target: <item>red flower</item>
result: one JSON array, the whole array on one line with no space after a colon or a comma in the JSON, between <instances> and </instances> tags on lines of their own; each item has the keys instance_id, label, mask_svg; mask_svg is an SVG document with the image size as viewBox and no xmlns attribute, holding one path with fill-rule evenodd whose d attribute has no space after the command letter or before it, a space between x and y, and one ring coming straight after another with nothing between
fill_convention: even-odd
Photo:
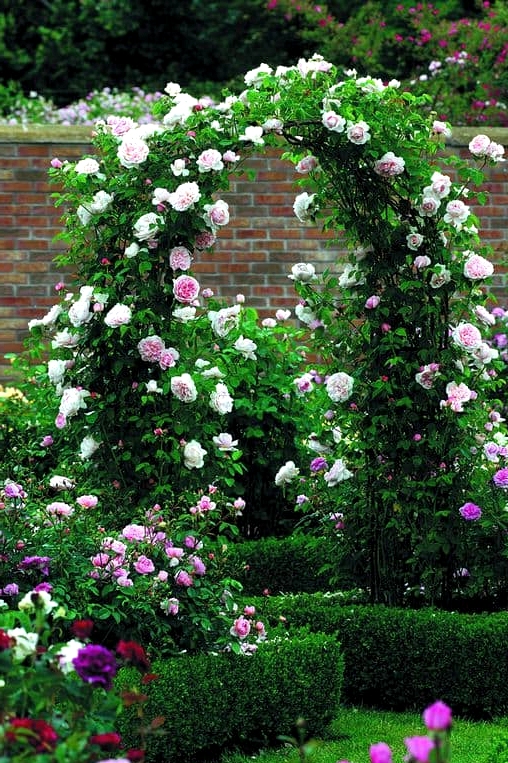
<instances>
[{"instance_id":1,"label":"red flower","mask_svg":"<svg viewBox=\"0 0 508 763\"><path fill-rule=\"evenodd\" d=\"M119 747L121 743L121 736L116 732L107 732L105 733L92 735L89 740L90 744L95 744L105 749L114 749Z\"/></svg>"},{"instance_id":2,"label":"red flower","mask_svg":"<svg viewBox=\"0 0 508 763\"><path fill-rule=\"evenodd\" d=\"M7 633L7 632L0 628L0 652L11 648L13 644L13 640Z\"/></svg>"},{"instance_id":3,"label":"red flower","mask_svg":"<svg viewBox=\"0 0 508 763\"><path fill-rule=\"evenodd\" d=\"M14 718L10 723L5 733L5 739L8 744L12 744L26 742L35 748L35 751L43 753L51 751L55 748L58 736L54 729L47 723L43 720L32 719L28 718Z\"/></svg>"},{"instance_id":4,"label":"red flower","mask_svg":"<svg viewBox=\"0 0 508 763\"><path fill-rule=\"evenodd\" d=\"M82 620L77 620L71 625L70 629L72 633L76 638L80 639L84 639L89 638L93 629L94 625L93 621L89 619L80 619Z\"/></svg>"},{"instance_id":5,"label":"red flower","mask_svg":"<svg viewBox=\"0 0 508 763\"><path fill-rule=\"evenodd\" d=\"M150 663L145 651L137 642L131 641L126 641L120 640L116 648L116 652L124 661L132 664L142 672L148 671L150 667Z\"/></svg>"},{"instance_id":6,"label":"red flower","mask_svg":"<svg viewBox=\"0 0 508 763\"><path fill-rule=\"evenodd\" d=\"M133 763L142 763L145 759L145 754L143 750L139 749L129 749L126 754L126 758Z\"/></svg>"}]
</instances>

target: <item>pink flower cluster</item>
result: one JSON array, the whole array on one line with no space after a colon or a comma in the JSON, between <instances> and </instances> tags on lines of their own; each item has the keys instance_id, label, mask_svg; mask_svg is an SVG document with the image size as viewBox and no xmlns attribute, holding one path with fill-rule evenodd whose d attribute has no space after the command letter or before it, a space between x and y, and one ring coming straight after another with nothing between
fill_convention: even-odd
<instances>
[{"instance_id":1,"label":"pink flower cluster","mask_svg":"<svg viewBox=\"0 0 508 763\"><path fill-rule=\"evenodd\" d=\"M174 367L180 356L178 351L172 347L166 348L163 340L157 335L151 335L138 342L137 348L143 361L151 363L159 363L160 368L163 370Z\"/></svg>"},{"instance_id":2,"label":"pink flower cluster","mask_svg":"<svg viewBox=\"0 0 508 763\"><path fill-rule=\"evenodd\" d=\"M446 385L447 400L440 400L441 407L450 407L453 412L464 412L463 404L477 398L477 393L472 390L464 383L457 384L454 380Z\"/></svg>"}]
</instances>

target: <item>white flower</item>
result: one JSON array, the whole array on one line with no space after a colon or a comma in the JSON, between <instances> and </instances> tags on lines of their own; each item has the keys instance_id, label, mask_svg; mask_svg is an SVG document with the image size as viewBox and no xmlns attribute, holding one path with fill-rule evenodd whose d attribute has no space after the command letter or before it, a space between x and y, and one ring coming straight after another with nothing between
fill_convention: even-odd
<instances>
[{"instance_id":1,"label":"white flower","mask_svg":"<svg viewBox=\"0 0 508 763\"><path fill-rule=\"evenodd\" d=\"M237 450L238 440L233 440L232 434L226 433L221 433L217 436L213 436L213 442L216 447L221 451L226 452L231 452Z\"/></svg>"},{"instance_id":2,"label":"white flower","mask_svg":"<svg viewBox=\"0 0 508 763\"><path fill-rule=\"evenodd\" d=\"M99 190L94 196L92 202L88 206L88 210L94 214L98 214L106 211L113 201L114 199L114 194L109 194L103 190Z\"/></svg>"},{"instance_id":3,"label":"white flower","mask_svg":"<svg viewBox=\"0 0 508 763\"><path fill-rule=\"evenodd\" d=\"M229 413L233 410L233 400L226 385L224 383L220 382L216 384L215 390L211 392L209 403L211 408L218 413L222 415Z\"/></svg>"},{"instance_id":4,"label":"white flower","mask_svg":"<svg viewBox=\"0 0 508 763\"><path fill-rule=\"evenodd\" d=\"M49 481L49 486L53 489L59 491L63 491L71 489L75 486L75 483L70 479L64 476L56 475L51 477Z\"/></svg>"},{"instance_id":5,"label":"white flower","mask_svg":"<svg viewBox=\"0 0 508 763\"><path fill-rule=\"evenodd\" d=\"M360 269L357 264L346 263L338 280L339 287L344 288L350 288L365 283L365 279Z\"/></svg>"},{"instance_id":6,"label":"white flower","mask_svg":"<svg viewBox=\"0 0 508 763\"><path fill-rule=\"evenodd\" d=\"M108 312L104 318L104 323L111 328L116 328L129 323L132 317L132 311L127 305L116 303Z\"/></svg>"},{"instance_id":7,"label":"white flower","mask_svg":"<svg viewBox=\"0 0 508 763\"><path fill-rule=\"evenodd\" d=\"M451 278L451 273L445 266L441 264L437 264L435 267L435 271L432 275L430 281L430 286L435 289L439 288L444 285L450 282Z\"/></svg>"},{"instance_id":8,"label":"white flower","mask_svg":"<svg viewBox=\"0 0 508 763\"><path fill-rule=\"evenodd\" d=\"M183 454L185 467L189 469L195 469L202 468L204 464L204 457L207 453L196 440L191 440L185 444Z\"/></svg>"},{"instance_id":9,"label":"white flower","mask_svg":"<svg viewBox=\"0 0 508 763\"><path fill-rule=\"evenodd\" d=\"M303 192L296 197L293 206L293 211L300 222L305 222L310 221L315 210L315 205L314 201L316 194L309 195L307 192Z\"/></svg>"},{"instance_id":10,"label":"white flower","mask_svg":"<svg viewBox=\"0 0 508 763\"><path fill-rule=\"evenodd\" d=\"M139 245L135 242L132 242L124 251L124 255L128 258L132 258L136 256L138 253L140 249Z\"/></svg>"},{"instance_id":11,"label":"white flower","mask_svg":"<svg viewBox=\"0 0 508 763\"><path fill-rule=\"evenodd\" d=\"M205 369L201 372L201 376L205 378L213 378L220 379L225 378L225 374L221 372L217 366L213 366L215 367Z\"/></svg>"},{"instance_id":12,"label":"white flower","mask_svg":"<svg viewBox=\"0 0 508 763\"><path fill-rule=\"evenodd\" d=\"M93 454L99 448L101 443L97 441L91 436L85 436L81 442L80 447L80 458L83 460L89 459Z\"/></svg>"},{"instance_id":13,"label":"white flower","mask_svg":"<svg viewBox=\"0 0 508 763\"><path fill-rule=\"evenodd\" d=\"M328 395L333 402L344 402L351 396L354 384L354 378L343 372L338 372L328 377L325 384Z\"/></svg>"},{"instance_id":14,"label":"white flower","mask_svg":"<svg viewBox=\"0 0 508 763\"><path fill-rule=\"evenodd\" d=\"M208 314L208 318L211 322L211 326L213 331L218 337L223 338L232 330L238 326L241 309L241 304L237 304L227 308L223 308L218 311L210 311Z\"/></svg>"},{"instance_id":15,"label":"white flower","mask_svg":"<svg viewBox=\"0 0 508 763\"><path fill-rule=\"evenodd\" d=\"M58 304L51 307L48 313L40 319L33 319L28 322L28 326L29 330L36 326L53 326L56 322L63 309L61 305Z\"/></svg>"},{"instance_id":16,"label":"white flower","mask_svg":"<svg viewBox=\"0 0 508 763\"><path fill-rule=\"evenodd\" d=\"M235 349L243 355L245 359L256 360L255 350L258 349L256 343L249 339L242 336L240 336L233 345Z\"/></svg>"},{"instance_id":17,"label":"white flower","mask_svg":"<svg viewBox=\"0 0 508 763\"><path fill-rule=\"evenodd\" d=\"M36 633L27 632L23 627L13 628L14 629L7 630L7 635L15 641L13 648L13 660L16 662L22 662L29 656L35 654L38 641L38 634Z\"/></svg>"},{"instance_id":18,"label":"white flower","mask_svg":"<svg viewBox=\"0 0 508 763\"><path fill-rule=\"evenodd\" d=\"M196 401L197 395L197 389L193 379L188 373L183 373L182 375L173 377L170 383L172 393L182 402L188 403Z\"/></svg>"},{"instance_id":19,"label":"white flower","mask_svg":"<svg viewBox=\"0 0 508 763\"><path fill-rule=\"evenodd\" d=\"M186 167L186 163L185 159L175 159L173 163L170 166L172 174L176 177L182 176L183 177L188 176L190 171Z\"/></svg>"},{"instance_id":20,"label":"white flower","mask_svg":"<svg viewBox=\"0 0 508 763\"><path fill-rule=\"evenodd\" d=\"M67 365L66 360L52 359L48 361L48 375L50 382L56 386L62 383L63 381Z\"/></svg>"},{"instance_id":21,"label":"white flower","mask_svg":"<svg viewBox=\"0 0 508 763\"><path fill-rule=\"evenodd\" d=\"M189 306L182 306L184 307L175 308L172 314L174 319L182 323L186 323L191 321L196 318L196 308Z\"/></svg>"},{"instance_id":22,"label":"white flower","mask_svg":"<svg viewBox=\"0 0 508 763\"><path fill-rule=\"evenodd\" d=\"M46 591L34 591L32 590L24 595L18 604L18 608L23 611L41 610L44 614L48 614L50 612L56 607L58 607L58 603L52 600L50 593Z\"/></svg>"},{"instance_id":23,"label":"white flower","mask_svg":"<svg viewBox=\"0 0 508 763\"><path fill-rule=\"evenodd\" d=\"M327 483L328 487L333 487L340 482L350 478L354 475L347 469L345 464L342 459L337 459L329 470L323 474L324 479Z\"/></svg>"},{"instance_id":24,"label":"white flower","mask_svg":"<svg viewBox=\"0 0 508 763\"><path fill-rule=\"evenodd\" d=\"M78 652L85 646L85 643L75 639L70 639L56 654L59 668L63 674L68 674L75 670L73 663L73 659L77 657Z\"/></svg>"},{"instance_id":25,"label":"white flower","mask_svg":"<svg viewBox=\"0 0 508 763\"><path fill-rule=\"evenodd\" d=\"M298 303L295 307L295 314L298 319L304 324L309 326L317 321L317 316L315 312L308 306Z\"/></svg>"},{"instance_id":26,"label":"white flower","mask_svg":"<svg viewBox=\"0 0 508 763\"><path fill-rule=\"evenodd\" d=\"M263 128L260 126L256 126L252 125L246 127L244 133L237 138L240 140L246 142L251 142L255 145L264 145L264 139L262 138L263 132Z\"/></svg>"},{"instance_id":27,"label":"white flower","mask_svg":"<svg viewBox=\"0 0 508 763\"><path fill-rule=\"evenodd\" d=\"M325 111L322 115L322 123L329 131L340 133L344 132L346 124L346 119L345 119L334 111L330 110L331 111Z\"/></svg>"},{"instance_id":28,"label":"white flower","mask_svg":"<svg viewBox=\"0 0 508 763\"><path fill-rule=\"evenodd\" d=\"M305 283L309 283L317 279L314 266L309 263L298 263L292 266L291 273L288 278L297 282Z\"/></svg>"},{"instance_id":29,"label":"white flower","mask_svg":"<svg viewBox=\"0 0 508 763\"><path fill-rule=\"evenodd\" d=\"M134 237L141 241L149 240L154 238L158 232L163 221L162 217L153 212L150 212L140 217L133 226L133 233Z\"/></svg>"},{"instance_id":30,"label":"white flower","mask_svg":"<svg viewBox=\"0 0 508 763\"><path fill-rule=\"evenodd\" d=\"M75 172L79 174L91 175L99 173L100 165L96 160L92 158L84 158L76 163L74 167Z\"/></svg>"},{"instance_id":31,"label":"white flower","mask_svg":"<svg viewBox=\"0 0 508 763\"><path fill-rule=\"evenodd\" d=\"M67 418L77 414L79 410L87 408L84 398L90 395L87 390L71 387L64 390L60 401L59 412L61 414Z\"/></svg>"},{"instance_id":32,"label":"white flower","mask_svg":"<svg viewBox=\"0 0 508 763\"><path fill-rule=\"evenodd\" d=\"M295 465L294 461L288 461L280 468L275 477L275 484L280 487L286 483L289 483L299 475L300 471Z\"/></svg>"},{"instance_id":33,"label":"white flower","mask_svg":"<svg viewBox=\"0 0 508 763\"><path fill-rule=\"evenodd\" d=\"M249 87L254 87L262 82L264 77L271 74L273 70L270 66L262 62L257 68L250 70L245 74L244 79L245 84Z\"/></svg>"},{"instance_id":34,"label":"white flower","mask_svg":"<svg viewBox=\"0 0 508 763\"><path fill-rule=\"evenodd\" d=\"M158 384L156 380L150 379L146 384L146 390L148 394L162 394L163 390L162 388L158 386Z\"/></svg>"}]
</instances>

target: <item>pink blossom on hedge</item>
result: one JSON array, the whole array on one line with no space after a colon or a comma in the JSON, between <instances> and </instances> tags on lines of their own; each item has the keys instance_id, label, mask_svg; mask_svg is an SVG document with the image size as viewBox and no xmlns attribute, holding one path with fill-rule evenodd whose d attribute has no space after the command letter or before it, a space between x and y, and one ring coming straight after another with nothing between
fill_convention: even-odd
<instances>
[{"instance_id":1,"label":"pink blossom on hedge","mask_svg":"<svg viewBox=\"0 0 508 763\"><path fill-rule=\"evenodd\" d=\"M220 227L222 227L228 224L230 219L228 203L220 199L210 205L204 205L205 214L203 216L206 223L214 230Z\"/></svg>"},{"instance_id":2,"label":"pink blossom on hedge","mask_svg":"<svg viewBox=\"0 0 508 763\"><path fill-rule=\"evenodd\" d=\"M380 301L380 297L377 295L372 295L366 300L365 304L365 308L370 310L375 308L379 305Z\"/></svg>"},{"instance_id":3,"label":"pink blossom on hedge","mask_svg":"<svg viewBox=\"0 0 508 763\"><path fill-rule=\"evenodd\" d=\"M179 352L173 348L166 348L162 350L159 359L159 365L162 370L166 370L175 366L177 361L180 356Z\"/></svg>"},{"instance_id":4,"label":"pink blossom on hedge","mask_svg":"<svg viewBox=\"0 0 508 763\"><path fill-rule=\"evenodd\" d=\"M309 155L302 158L295 166L295 171L301 174L306 174L316 169L318 165L318 160L313 155Z\"/></svg>"},{"instance_id":5,"label":"pink blossom on hedge","mask_svg":"<svg viewBox=\"0 0 508 763\"><path fill-rule=\"evenodd\" d=\"M463 404L477 397L476 393L469 388L465 383L458 384L454 381L447 384L446 389L447 399L440 402L441 407L450 407L455 413L464 412Z\"/></svg>"},{"instance_id":6,"label":"pink blossom on hedge","mask_svg":"<svg viewBox=\"0 0 508 763\"><path fill-rule=\"evenodd\" d=\"M187 571L183 570L179 570L175 575L174 581L177 585L185 587L189 587L193 586L194 582L192 578Z\"/></svg>"},{"instance_id":7,"label":"pink blossom on hedge","mask_svg":"<svg viewBox=\"0 0 508 763\"><path fill-rule=\"evenodd\" d=\"M210 148L210 149L205 150L197 157L196 162L198 167L198 171L202 173L213 171L221 171L224 167L223 159L221 154L218 150Z\"/></svg>"},{"instance_id":8,"label":"pink blossom on hedge","mask_svg":"<svg viewBox=\"0 0 508 763\"><path fill-rule=\"evenodd\" d=\"M374 163L374 171L382 177L390 178L402 174L405 168L405 162L402 157L398 157L391 151L384 154L381 158Z\"/></svg>"},{"instance_id":9,"label":"pink blossom on hedge","mask_svg":"<svg viewBox=\"0 0 508 763\"><path fill-rule=\"evenodd\" d=\"M76 503L84 508L95 508L98 503L98 497L93 495L83 495L76 498Z\"/></svg>"},{"instance_id":10,"label":"pink blossom on hedge","mask_svg":"<svg viewBox=\"0 0 508 763\"><path fill-rule=\"evenodd\" d=\"M420 367L419 371L415 376L416 382L426 389L432 389L434 382L434 380L439 373L439 364L434 363L432 364L428 364Z\"/></svg>"},{"instance_id":11,"label":"pink blossom on hedge","mask_svg":"<svg viewBox=\"0 0 508 763\"><path fill-rule=\"evenodd\" d=\"M132 317L132 311L127 305L116 303L108 312L104 318L104 323L111 328L116 328L129 323Z\"/></svg>"},{"instance_id":12,"label":"pink blossom on hedge","mask_svg":"<svg viewBox=\"0 0 508 763\"><path fill-rule=\"evenodd\" d=\"M325 111L322 115L322 123L329 131L340 133L344 132L346 124L346 120L341 116L332 110L328 110L330 111Z\"/></svg>"},{"instance_id":13,"label":"pink blossom on hedge","mask_svg":"<svg viewBox=\"0 0 508 763\"><path fill-rule=\"evenodd\" d=\"M165 348L163 340L157 335L151 335L140 340L137 345L140 356L143 361L148 362L155 363L159 361L161 354Z\"/></svg>"},{"instance_id":14,"label":"pink blossom on hedge","mask_svg":"<svg viewBox=\"0 0 508 763\"><path fill-rule=\"evenodd\" d=\"M193 378L187 373L172 378L170 384L172 393L182 402L188 403L196 401L197 396L197 390Z\"/></svg>"},{"instance_id":15,"label":"pink blossom on hedge","mask_svg":"<svg viewBox=\"0 0 508 763\"><path fill-rule=\"evenodd\" d=\"M424 239L423 235L414 231L406 236L406 241L407 245L410 250L415 251L420 247Z\"/></svg>"},{"instance_id":16,"label":"pink blossom on hedge","mask_svg":"<svg viewBox=\"0 0 508 763\"><path fill-rule=\"evenodd\" d=\"M415 257L413 263L414 267L419 270L423 269L427 267L431 264L431 258L426 255L419 255Z\"/></svg>"},{"instance_id":17,"label":"pink blossom on hedge","mask_svg":"<svg viewBox=\"0 0 508 763\"><path fill-rule=\"evenodd\" d=\"M145 539L147 535L147 529L142 525L132 523L125 526L122 531L122 536L128 540L133 541L140 541Z\"/></svg>"},{"instance_id":18,"label":"pink blossom on hedge","mask_svg":"<svg viewBox=\"0 0 508 763\"><path fill-rule=\"evenodd\" d=\"M203 250L211 248L215 244L216 240L215 234L210 231L203 231L197 235L194 244L195 248L199 250Z\"/></svg>"},{"instance_id":19,"label":"pink blossom on hedge","mask_svg":"<svg viewBox=\"0 0 508 763\"><path fill-rule=\"evenodd\" d=\"M371 138L369 125L363 121L360 121L356 123L348 122L347 124L346 135L349 141L356 145L362 145L369 141Z\"/></svg>"},{"instance_id":20,"label":"pink blossom on hedge","mask_svg":"<svg viewBox=\"0 0 508 763\"><path fill-rule=\"evenodd\" d=\"M124 137L119 146L117 151L117 155L120 163L123 167L130 169L135 167L145 162L149 154L149 148L145 141L135 135L130 135L127 133Z\"/></svg>"},{"instance_id":21,"label":"pink blossom on hedge","mask_svg":"<svg viewBox=\"0 0 508 763\"><path fill-rule=\"evenodd\" d=\"M234 621L234 623L230 631L231 635L238 637L240 639L246 638L249 634L251 629L251 625L249 620L248 620L242 615Z\"/></svg>"},{"instance_id":22,"label":"pink blossom on hedge","mask_svg":"<svg viewBox=\"0 0 508 763\"><path fill-rule=\"evenodd\" d=\"M494 266L490 261L483 257L474 253L470 253L470 255L464 264L464 275L471 280L481 280L492 276L494 271Z\"/></svg>"},{"instance_id":23,"label":"pink blossom on hedge","mask_svg":"<svg viewBox=\"0 0 508 763\"><path fill-rule=\"evenodd\" d=\"M325 384L328 395L333 402L343 402L349 399L352 393L354 383L354 379L345 372L338 372L328 377Z\"/></svg>"},{"instance_id":24,"label":"pink blossom on hedge","mask_svg":"<svg viewBox=\"0 0 508 763\"><path fill-rule=\"evenodd\" d=\"M452 724L452 712L450 707L443 702L438 700L424 710L422 715L424 724L429 731L444 731L449 729Z\"/></svg>"},{"instance_id":25,"label":"pink blossom on hedge","mask_svg":"<svg viewBox=\"0 0 508 763\"><path fill-rule=\"evenodd\" d=\"M459 508L459 512L464 519L470 521L474 521L480 518L482 514L481 508L472 502L468 502ZM426 727L431 728L430 725Z\"/></svg>"},{"instance_id":26,"label":"pink blossom on hedge","mask_svg":"<svg viewBox=\"0 0 508 763\"><path fill-rule=\"evenodd\" d=\"M121 117L113 115L109 115L106 120L106 124L110 129L111 133L116 136L121 136L137 126L137 122L135 122L132 118L128 117Z\"/></svg>"},{"instance_id":27,"label":"pink blossom on hedge","mask_svg":"<svg viewBox=\"0 0 508 763\"><path fill-rule=\"evenodd\" d=\"M140 574L148 574L154 572L155 568L154 564L151 559L141 554L134 564L134 569Z\"/></svg>"},{"instance_id":28,"label":"pink blossom on hedge","mask_svg":"<svg viewBox=\"0 0 508 763\"><path fill-rule=\"evenodd\" d=\"M435 170L431 177L431 184L423 189L423 196L433 196L439 199L441 199L449 195L451 188L451 178L447 175L445 175Z\"/></svg>"},{"instance_id":29,"label":"pink blossom on hedge","mask_svg":"<svg viewBox=\"0 0 508 763\"><path fill-rule=\"evenodd\" d=\"M504 467L496 472L493 476L493 481L496 486L503 489L508 489L508 468Z\"/></svg>"},{"instance_id":30,"label":"pink blossom on hedge","mask_svg":"<svg viewBox=\"0 0 508 763\"><path fill-rule=\"evenodd\" d=\"M174 192L170 194L169 202L173 209L177 211L185 211L193 207L196 202L200 200L201 194L198 184L192 181L190 182L186 182L178 186Z\"/></svg>"},{"instance_id":31,"label":"pink blossom on hedge","mask_svg":"<svg viewBox=\"0 0 508 763\"><path fill-rule=\"evenodd\" d=\"M194 277L186 275L182 275L173 280L173 293L176 300L184 304L189 304L195 301L199 294L200 288L200 284Z\"/></svg>"},{"instance_id":32,"label":"pink blossom on hedge","mask_svg":"<svg viewBox=\"0 0 508 763\"><path fill-rule=\"evenodd\" d=\"M191 254L187 248L183 246L176 246L170 252L169 259L170 267L174 270L189 270L191 263Z\"/></svg>"},{"instance_id":33,"label":"pink blossom on hedge","mask_svg":"<svg viewBox=\"0 0 508 763\"><path fill-rule=\"evenodd\" d=\"M89 157L79 160L74 167L75 172L79 174L89 175L93 175L98 173L100 168L99 162L93 158Z\"/></svg>"},{"instance_id":34,"label":"pink blossom on hedge","mask_svg":"<svg viewBox=\"0 0 508 763\"><path fill-rule=\"evenodd\" d=\"M439 199L432 195L424 195L418 207L418 211L420 215L424 217L428 217L435 216L438 210L441 203Z\"/></svg>"},{"instance_id":35,"label":"pink blossom on hedge","mask_svg":"<svg viewBox=\"0 0 508 763\"><path fill-rule=\"evenodd\" d=\"M74 512L74 508L67 503L58 501L54 501L46 506L46 512L52 516L61 517L70 517Z\"/></svg>"},{"instance_id":36,"label":"pink blossom on hedge","mask_svg":"<svg viewBox=\"0 0 508 763\"><path fill-rule=\"evenodd\" d=\"M462 229L462 225L467 219L470 214L470 211L466 204L459 199L455 199L448 202L446 206L446 211L443 217L444 221L453 225L458 230Z\"/></svg>"},{"instance_id":37,"label":"pink blossom on hedge","mask_svg":"<svg viewBox=\"0 0 508 763\"><path fill-rule=\"evenodd\" d=\"M475 156L480 157L485 156L488 148L491 142L490 138L486 135L482 134L478 134L471 140L468 147L470 152Z\"/></svg>"},{"instance_id":38,"label":"pink blossom on hedge","mask_svg":"<svg viewBox=\"0 0 508 763\"><path fill-rule=\"evenodd\" d=\"M452 329L452 339L460 348L471 352L478 349L483 341L480 330L472 324L467 322L462 322Z\"/></svg>"}]
</instances>

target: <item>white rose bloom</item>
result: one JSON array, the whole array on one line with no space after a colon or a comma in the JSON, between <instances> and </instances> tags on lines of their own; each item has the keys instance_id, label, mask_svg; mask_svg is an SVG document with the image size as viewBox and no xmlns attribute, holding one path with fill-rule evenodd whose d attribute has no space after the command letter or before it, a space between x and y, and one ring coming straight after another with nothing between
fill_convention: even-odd
<instances>
[{"instance_id":1,"label":"white rose bloom","mask_svg":"<svg viewBox=\"0 0 508 763\"><path fill-rule=\"evenodd\" d=\"M56 654L60 671L65 674L69 674L75 670L72 660L77 657L78 652L85 646L85 643L76 639L72 639L66 643Z\"/></svg>"},{"instance_id":2,"label":"white rose bloom","mask_svg":"<svg viewBox=\"0 0 508 763\"><path fill-rule=\"evenodd\" d=\"M225 374L216 366L201 371L201 376L205 378L212 378L221 379L225 378Z\"/></svg>"},{"instance_id":3,"label":"white rose bloom","mask_svg":"<svg viewBox=\"0 0 508 763\"><path fill-rule=\"evenodd\" d=\"M342 459L337 459L330 469L323 475L328 487L333 487L340 482L352 477L353 473L348 470Z\"/></svg>"},{"instance_id":4,"label":"white rose bloom","mask_svg":"<svg viewBox=\"0 0 508 763\"><path fill-rule=\"evenodd\" d=\"M175 308L172 314L175 319L182 323L186 323L195 319L196 317L196 308L189 306L183 306L185 307Z\"/></svg>"},{"instance_id":5,"label":"white rose bloom","mask_svg":"<svg viewBox=\"0 0 508 763\"><path fill-rule=\"evenodd\" d=\"M64 360L52 359L48 361L48 375L50 382L56 386L62 383L63 381L66 369L66 361Z\"/></svg>"},{"instance_id":6,"label":"white rose bloom","mask_svg":"<svg viewBox=\"0 0 508 763\"><path fill-rule=\"evenodd\" d=\"M97 441L91 436L85 436L81 442L80 447L80 452L79 454L81 459L85 460L90 458L100 446L101 443Z\"/></svg>"},{"instance_id":7,"label":"white rose bloom","mask_svg":"<svg viewBox=\"0 0 508 763\"><path fill-rule=\"evenodd\" d=\"M48 313L40 319L33 319L28 322L28 326L29 330L36 326L53 326L56 322L63 309L61 305L58 304L51 307Z\"/></svg>"},{"instance_id":8,"label":"white rose bloom","mask_svg":"<svg viewBox=\"0 0 508 763\"><path fill-rule=\"evenodd\" d=\"M90 310L90 298L85 297L79 299L70 306L68 313L69 320L73 327L78 327L86 323L91 319L93 314Z\"/></svg>"},{"instance_id":9,"label":"white rose bloom","mask_svg":"<svg viewBox=\"0 0 508 763\"><path fill-rule=\"evenodd\" d=\"M333 402L343 402L349 399L353 389L354 379L345 372L338 372L328 377L325 384L328 395Z\"/></svg>"},{"instance_id":10,"label":"white rose bloom","mask_svg":"<svg viewBox=\"0 0 508 763\"><path fill-rule=\"evenodd\" d=\"M88 225L92 218L92 214L87 207L83 205L79 205L76 210L77 217L83 226Z\"/></svg>"},{"instance_id":11,"label":"white rose bloom","mask_svg":"<svg viewBox=\"0 0 508 763\"><path fill-rule=\"evenodd\" d=\"M238 136L238 139L245 142L251 142L255 145L264 145L264 139L262 138L263 132L263 128L260 126L255 126L251 125L246 127L244 133Z\"/></svg>"},{"instance_id":12,"label":"white rose bloom","mask_svg":"<svg viewBox=\"0 0 508 763\"><path fill-rule=\"evenodd\" d=\"M42 610L45 615L51 612L54 608L58 607L58 603L52 600L50 593L46 591L33 591L33 590L25 594L26 595L18 602L18 608L22 611Z\"/></svg>"},{"instance_id":13,"label":"white rose bloom","mask_svg":"<svg viewBox=\"0 0 508 763\"><path fill-rule=\"evenodd\" d=\"M145 241L154 238L158 232L163 222L163 218L152 211L140 217L133 226L133 233L136 238L141 241Z\"/></svg>"},{"instance_id":14,"label":"white rose bloom","mask_svg":"<svg viewBox=\"0 0 508 763\"><path fill-rule=\"evenodd\" d=\"M38 641L38 634L36 633L27 632L24 628L20 627L7 630L7 635L15 640L15 643L13 647L13 660L16 662L21 662L31 655L35 654Z\"/></svg>"},{"instance_id":15,"label":"white rose bloom","mask_svg":"<svg viewBox=\"0 0 508 763\"><path fill-rule=\"evenodd\" d=\"M51 477L49 481L49 485L52 489L60 491L68 490L73 488L76 484L72 480L64 476L56 475Z\"/></svg>"},{"instance_id":16,"label":"white rose bloom","mask_svg":"<svg viewBox=\"0 0 508 763\"><path fill-rule=\"evenodd\" d=\"M202 448L199 442L192 440L185 444L183 453L184 457L184 465L189 469L202 468L204 464L204 456L206 455L207 451Z\"/></svg>"},{"instance_id":17,"label":"white rose bloom","mask_svg":"<svg viewBox=\"0 0 508 763\"><path fill-rule=\"evenodd\" d=\"M245 359L256 360L255 350L258 349L256 343L249 339L242 336L240 336L233 345L236 350L242 354Z\"/></svg>"},{"instance_id":18,"label":"white rose bloom","mask_svg":"<svg viewBox=\"0 0 508 763\"><path fill-rule=\"evenodd\" d=\"M158 384L156 380L151 379L147 382L146 383L146 389L147 393L152 394L162 394L163 390L162 388L158 386Z\"/></svg>"},{"instance_id":19,"label":"white rose bloom","mask_svg":"<svg viewBox=\"0 0 508 763\"><path fill-rule=\"evenodd\" d=\"M288 278L297 282L305 283L309 283L317 279L314 266L309 263L298 263L292 266L291 273Z\"/></svg>"},{"instance_id":20,"label":"white rose bloom","mask_svg":"<svg viewBox=\"0 0 508 763\"><path fill-rule=\"evenodd\" d=\"M86 390L75 388L67 388L62 392L62 397L60 401L59 412L67 418L77 414L80 409L86 409L87 407L84 398L89 396L89 392Z\"/></svg>"},{"instance_id":21,"label":"white rose bloom","mask_svg":"<svg viewBox=\"0 0 508 763\"><path fill-rule=\"evenodd\" d=\"M124 251L124 255L128 258L132 258L136 256L138 253L140 249L139 245L135 242L132 242Z\"/></svg>"},{"instance_id":22,"label":"white rose bloom","mask_svg":"<svg viewBox=\"0 0 508 763\"><path fill-rule=\"evenodd\" d=\"M288 461L280 468L275 477L275 484L280 487L286 483L289 483L299 475L300 471L295 465L294 461Z\"/></svg>"},{"instance_id":23,"label":"white rose bloom","mask_svg":"<svg viewBox=\"0 0 508 763\"><path fill-rule=\"evenodd\" d=\"M241 311L241 304L237 304L231 307L221 309L218 311L211 311L208 313L208 317L211 322L212 329L215 334L223 339L232 330L238 326L239 320L239 315Z\"/></svg>"},{"instance_id":24,"label":"white rose bloom","mask_svg":"<svg viewBox=\"0 0 508 763\"><path fill-rule=\"evenodd\" d=\"M222 415L229 413L233 410L233 400L226 385L220 381L216 386L214 391L210 395L210 399L209 403L211 408L218 413Z\"/></svg>"},{"instance_id":25,"label":"white rose bloom","mask_svg":"<svg viewBox=\"0 0 508 763\"><path fill-rule=\"evenodd\" d=\"M244 77L244 81L248 88L253 87L262 82L264 76L270 75L274 70L268 65L262 62L258 67L247 72Z\"/></svg>"},{"instance_id":26,"label":"white rose bloom","mask_svg":"<svg viewBox=\"0 0 508 763\"><path fill-rule=\"evenodd\" d=\"M78 343L80 338L79 334L72 334L67 328L62 331L56 333L51 343L52 349L63 348L74 348Z\"/></svg>"},{"instance_id":27,"label":"white rose bloom","mask_svg":"<svg viewBox=\"0 0 508 763\"><path fill-rule=\"evenodd\" d=\"M295 307L295 315L300 321L306 325L310 325L317 320L317 317L313 310L309 307L298 303Z\"/></svg>"},{"instance_id":28,"label":"white rose bloom","mask_svg":"<svg viewBox=\"0 0 508 763\"><path fill-rule=\"evenodd\" d=\"M314 201L316 194L309 195L306 191L296 196L293 206L294 213L300 222L305 222L310 221L314 210Z\"/></svg>"},{"instance_id":29,"label":"white rose bloom","mask_svg":"<svg viewBox=\"0 0 508 763\"><path fill-rule=\"evenodd\" d=\"M342 288L350 288L365 283L365 279L357 265L346 263L338 281L338 285Z\"/></svg>"}]
</instances>

